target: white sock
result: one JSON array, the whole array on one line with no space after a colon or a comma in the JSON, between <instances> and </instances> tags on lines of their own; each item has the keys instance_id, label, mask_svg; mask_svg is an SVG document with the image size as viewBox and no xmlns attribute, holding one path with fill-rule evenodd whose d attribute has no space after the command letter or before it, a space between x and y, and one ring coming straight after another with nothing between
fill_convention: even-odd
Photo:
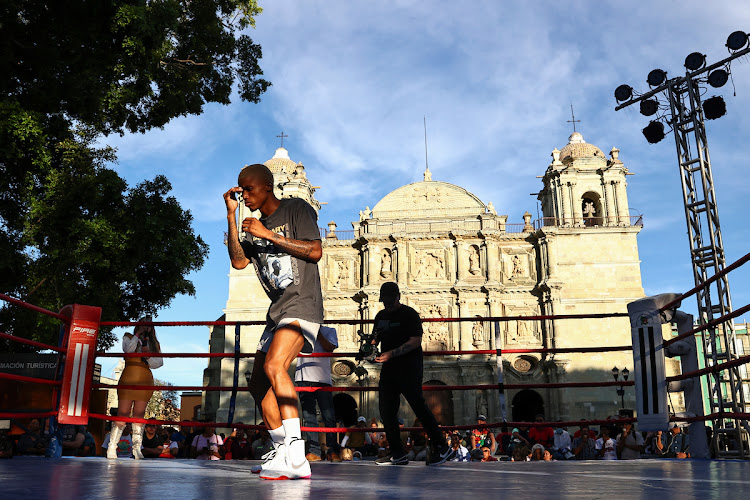
<instances>
[{"instance_id":1,"label":"white sock","mask_svg":"<svg viewBox=\"0 0 750 500\"><path fill-rule=\"evenodd\" d=\"M273 443L274 448L278 448L282 444L284 443L285 437L285 430L282 424L282 426L275 429L268 430Z\"/></svg>"},{"instance_id":2,"label":"white sock","mask_svg":"<svg viewBox=\"0 0 750 500\"><path fill-rule=\"evenodd\" d=\"M286 435L284 439L286 443L290 442L294 439L301 439L301 427L299 418L293 418L289 419L282 420L282 424L285 434Z\"/></svg>"},{"instance_id":3,"label":"white sock","mask_svg":"<svg viewBox=\"0 0 750 500\"><path fill-rule=\"evenodd\" d=\"M282 422L286 435L284 439L284 443L286 447L288 459L294 467L299 467L306 461L305 452L305 443L301 438L301 427L299 418L282 420Z\"/></svg>"}]
</instances>

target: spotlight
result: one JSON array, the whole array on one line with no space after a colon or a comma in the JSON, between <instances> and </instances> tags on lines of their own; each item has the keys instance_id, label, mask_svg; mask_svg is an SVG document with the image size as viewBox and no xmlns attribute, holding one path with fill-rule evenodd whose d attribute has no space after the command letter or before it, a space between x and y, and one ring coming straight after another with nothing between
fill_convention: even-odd
<instances>
[{"instance_id":1,"label":"spotlight","mask_svg":"<svg viewBox=\"0 0 750 500\"><path fill-rule=\"evenodd\" d=\"M727 83L728 79L728 72L722 69L717 69L709 74L707 80L710 85L716 88L722 87L723 85Z\"/></svg>"},{"instance_id":2,"label":"spotlight","mask_svg":"<svg viewBox=\"0 0 750 500\"><path fill-rule=\"evenodd\" d=\"M729 35L727 41L726 46L731 52L735 52L742 49L747 45L748 41L748 35L742 31L736 31Z\"/></svg>"},{"instance_id":3,"label":"spotlight","mask_svg":"<svg viewBox=\"0 0 750 500\"><path fill-rule=\"evenodd\" d=\"M626 101L631 99L633 89L629 86L624 84L617 87L615 91L615 97L618 102Z\"/></svg>"},{"instance_id":4,"label":"spotlight","mask_svg":"<svg viewBox=\"0 0 750 500\"><path fill-rule=\"evenodd\" d=\"M711 120L719 118L726 114L726 106L725 102L721 96L715 96L708 99L703 102L703 106L705 118Z\"/></svg>"},{"instance_id":5,"label":"spotlight","mask_svg":"<svg viewBox=\"0 0 750 500\"><path fill-rule=\"evenodd\" d=\"M695 71L702 68L706 63L706 56L698 52L695 52L690 54L686 57L684 66L691 71Z\"/></svg>"},{"instance_id":6,"label":"spotlight","mask_svg":"<svg viewBox=\"0 0 750 500\"><path fill-rule=\"evenodd\" d=\"M661 85L666 79L666 72L660 69L654 69L649 73L647 78L647 82L651 87L655 87Z\"/></svg>"},{"instance_id":7,"label":"spotlight","mask_svg":"<svg viewBox=\"0 0 750 500\"><path fill-rule=\"evenodd\" d=\"M640 106L640 112L645 116L650 116L654 114L658 111L658 101L654 99L649 99L641 101Z\"/></svg>"},{"instance_id":8,"label":"spotlight","mask_svg":"<svg viewBox=\"0 0 750 500\"><path fill-rule=\"evenodd\" d=\"M657 143L662 140L665 136L664 130L664 126L661 122L657 121L651 121L647 127L642 130L644 136L649 143L653 144Z\"/></svg>"}]
</instances>

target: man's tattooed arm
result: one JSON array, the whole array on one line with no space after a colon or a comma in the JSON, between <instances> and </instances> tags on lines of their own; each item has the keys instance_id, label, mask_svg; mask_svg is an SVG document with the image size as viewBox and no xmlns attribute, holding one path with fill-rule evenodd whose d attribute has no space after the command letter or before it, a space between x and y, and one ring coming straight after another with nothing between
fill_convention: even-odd
<instances>
[{"instance_id":1,"label":"man's tattooed arm","mask_svg":"<svg viewBox=\"0 0 750 500\"><path fill-rule=\"evenodd\" d=\"M320 240L305 241L290 239L274 233L269 239L276 247L281 249L294 256L312 262L318 262L322 256L322 248Z\"/></svg>"}]
</instances>

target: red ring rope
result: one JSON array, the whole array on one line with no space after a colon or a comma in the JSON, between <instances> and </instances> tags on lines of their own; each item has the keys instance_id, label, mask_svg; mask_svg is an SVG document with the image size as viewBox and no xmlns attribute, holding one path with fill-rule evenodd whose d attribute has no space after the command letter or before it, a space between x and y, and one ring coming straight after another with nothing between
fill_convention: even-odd
<instances>
[{"instance_id":1,"label":"red ring rope","mask_svg":"<svg viewBox=\"0 0 750 500\"><path fill-rule=\"evenodd\" d=\"M65 350L61 348L45 344L35 341L27 339L10 334L0 332L0 338L2 338L18 342L20 343L58 352L65 352Z\"/></svg>"},{"instance_id":2,"label":"red ring rope","mask_svg":"<svg viewBox=\"0 0 750 500\"><path fill-rule=\"evenodd\" d=\"M61 320L66 323L69 319L69 318L65 316L34 305L30 304L18 299L12 297L5 294L0 293L0 300L4 300L15 305L35 311Z\"/></svg>"},{"instance_id":3,"label":"red ring rope","mask_svg":"<svg viewBox=\"0 0 750 500\"><path fill-rule=\"evenodd\" d=\"M694 329L677 336L664 341L662 345L667 346L694 335L702 331L724 323L731 319L750 311L750 304L725 315L714 319Z\"/></svg>"}]
</instances>

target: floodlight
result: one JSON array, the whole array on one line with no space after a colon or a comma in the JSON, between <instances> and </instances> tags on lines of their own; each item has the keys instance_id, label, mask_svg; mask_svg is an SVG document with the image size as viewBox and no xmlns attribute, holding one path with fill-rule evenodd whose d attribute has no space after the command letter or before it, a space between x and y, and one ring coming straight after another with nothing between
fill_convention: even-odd
<instances>
[{"instance_id":1,"label":"floodlight","mask_svg":"<svg viewBox=\"0 0 750 500\"><path fill-rule=\"evenodd\" d=\"M662 140L665 136L664 130L664 126L661 122L657 121L651 121L647 127L642 130L644 136L649 143L653 144L657 143Z\"/></svg>"},{"instance_id":2,"label":"floodlight","mask_svg":"<svg viewBox=\"0 0 750 500\"><path fill-rule=\"evenodd\" d=\"M624 84L617 87L615 91L615 97L618 102L626 101L631 99L633 89L629 86Z\"/></svg>"},{"instance_id":3,"label":"floodlight","mask_svg":"<svg viewBox=\"0 0 750 500\"><path fill-rule=\"evenodd\" d=\"M716 88L722 87L723 85L727 83L729 74L728 72L722 69L717 69L709 74L707 80L710 85Z\"/></svg>"},{"instance_id":4,"label":"floodlight","mask_svg":"<svg viewBox=\"0 0 750 500\"><path fill-rule=\"evenodd\" d=\"M703 106L705 118L711 120L719 118L726 114L726 104L722 97L718 96L715 96L708 99L703 102Z\"/></svg>"},{"instance_id":5,"label":"floodlight","mask_svg":"<svg viewBox=\"0 0 750 500\"><path fill-rule=\"evenodd\" d=\"M748 41L748 35L742 31L736 31L729 35L727 41L726 46L731 52L735 52L742 49L747 45Z\"/></svg>"},{"instance_id":6,"label":"floodlight","mask_svg":"<svg viewBox=\"0 0 750 500\"><path fill-rule=\"evenodd\" d=\"M666 72L660 69L654 69L649 73L647 78L647 82L651 87L655 87L661 85L665 81L667 76Z\"/></svg>"},{"instance_id":7,"label":"floodlight","mask_svg":"<svg viewBox=\"0 0 750 500\"><path fill-rule=\"evenodd\" d=\"M646 100L642 100L640 104L640 112L645 116L650 116L655 114L658 110L658 101L655 99L648 99Z\"/></svg>"},{"instance_id":8,"label":"floodlight","mask_svg":"<svg viewBox=\"0 0 750 500\"><path fill-rule=\"evenodd\" d=\"M691 71L695 71L702 68L706 63L706 56L698 52L695 52L690 54L686 57L684 66Z\"/></svg>"}]
</instances>

